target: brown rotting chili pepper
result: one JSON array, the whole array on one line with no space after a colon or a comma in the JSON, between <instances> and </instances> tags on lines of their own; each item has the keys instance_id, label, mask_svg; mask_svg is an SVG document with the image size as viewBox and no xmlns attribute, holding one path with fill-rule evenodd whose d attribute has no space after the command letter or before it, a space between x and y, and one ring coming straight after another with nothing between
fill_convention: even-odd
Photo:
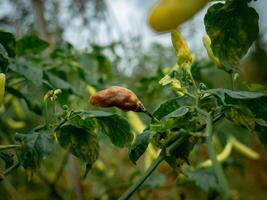
<instances>
[{"instance_id":1,"label":"brown rotting chili pepper","mask_svg":"<svg viewBox=\"0 0 267 200\"><path fill-rule=\"evenodd\" d=\"M147 112L146 111L146 110L141 102L135 94L130 90L123 87L117 86L113 86L106 89L100 91L91 96L90 101L91 104L98 107L116 107L124 111Z\"/></svg>"}]
</instances>

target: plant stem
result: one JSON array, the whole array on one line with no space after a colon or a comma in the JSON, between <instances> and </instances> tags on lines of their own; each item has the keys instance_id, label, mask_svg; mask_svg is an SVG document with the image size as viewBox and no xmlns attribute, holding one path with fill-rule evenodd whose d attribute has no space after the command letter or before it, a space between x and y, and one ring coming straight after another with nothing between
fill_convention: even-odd
<instances>
[{"instance_id":1,"label":"plant stem","mask_svg":"<svg viewBox=\"0 0 267 200\"><path fill-rule=\"evenodd\" d=\"M128 200L134 193L134 192L138 190L138 189L144 182L152 173L157 167L165 158L165 155L161 154L157 157L157 159L153 161L151 165L142 177L133 185L118 199L121 200Z\"/></svg>"},{"instance_id":2,"label":"plant stem","mask_svg":"<svg viewBox=\"0 0 267 200\"><path fill-rule=\"evenodd\" d=\"M20 145L0 145L0 151L3 150L15 148L18 148L22 146Z\"/></svg>"},{"instance_id":3,"label":"plant stem","mask_svg":"<svg viewBox=\"0 0 267 200\"><path fill-rule=\"evenodd\" d=\"M218 179L219 185L220 185L223 197L223 199L227 199L226 200L230 199L230 189L226 178L223 171L222 167L218 161L216 155L216 153L214 147L212 143L212 120L211 115L209 112L207 115L207 128L206 126L207 141L206 139L208 151L210 158L211 159L213 168Z\"/></svg>"}]
</instances>

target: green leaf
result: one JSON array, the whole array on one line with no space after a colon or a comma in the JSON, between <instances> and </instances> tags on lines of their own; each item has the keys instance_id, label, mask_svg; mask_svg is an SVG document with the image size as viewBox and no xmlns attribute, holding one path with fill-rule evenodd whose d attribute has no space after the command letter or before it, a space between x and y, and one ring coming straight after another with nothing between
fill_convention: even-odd
<instances>
[{"instance_id":1,"label":"green leaf","mask_svg":"<svg viewBox=\"0 0 267 200\"><path fill-rule=\"evenodd\" d=\"M98 123L97 125L97 120L94 118L87 117L87 118L83 116L84 117L82 117L78 115L78 116L75 117L70 120L72 125L73 125L77 127L84 128L88 131L91 132L89 131L94 131L97 127Z\"/></svg>"},{"instance_id":2,"label":"green leaf","mask_svg":"<svg viewBox=\"0 0 267 200\"><path fill-rule=\"evenodd\" d=\"M135 164L136 164L136 161L143 155L147 148L149 144L149 141L151 132L149 130L145 130L144 132L138 135L134 143L131 147L129 155L130 160Z\"/></svg>"},{"instance_id":3,"label":"green leaf","mask_svg":"<svg viewBox=\"0 0 267 200\"><path fill-rule=\"evenodd\" d=\"M256 118L258 119L255 119L255 121L258 125L262 126L266 126L267 128L267 122L264 120L260 118Z\"/></svg>"},{"instance_id":4,"label":"green leaf","mask_svg":"<svg viewBox=\"0 0 267 200\"><path fill-rule=\"evenodd\" d=\"M156 118L160 120L165 116L176 110L182 106L191 105L192 101L192 98L186 96L182 96L182 97L175 98L168 100L160 105L158 108L157 107L153 113L153 114Z\"/></svg>"},{"instance_id":5,"label":"green leaf","mask_svg":"<svg viewBox=\"0 0 267 200\"><path fill-rule=\"evenodd\" d=\"M49 45L50 44L43 40L42 40L36 36L32 35L34 36L26 36L17 41L16 47L16 51L18 55L36 54L40 53L46 49Z\"/></svg>"},{"instance_id":6,"label":"green leaf","mask_svg":"<svg viewBox=\"0 0 267 200\"><path fill-rule=\"evenodd\" d=\"M62 89L65 90L71 90L71 85L69 83L55 75L51 73L46 73L47 76L52 85L56 88Z\"/></svg>"},{"instance_id":7,"label":"green leaf","mask_svg":"<svg viewBox=\"0 0 267 200\"><path fill-rule=\"evenodd\" d=\"M185 107L187 106L183 106L179 108L170 113L162 118L163 119L173 118L177 118L182 117L189 112L189 108Z\"/></svg>"},{"instance_id":8,"label":"green leaf","mask_svg":"<svg viewBox=\"0 0 267 200\"><path fill-rule=\"evenodd\" d=\"M97 119L97 121L99 124L103 133L107 135L115 146L122 147L129 147L132 142L133 138L133 134L131 130L131 128L127 120L124 118L116 114L102 111L87 111L79 114L80 118L86 121L90 120L93 118Z\"/></svg>"},{"instance_id":9,"label":"green leaf","mask_svg":"<svg viewBox=\"0 0 267 200\"><path fill-rule=\"evenodd\" d=\"M227 105L223 107L223 110L227 119L233 122L237 125L242 125L244 126L251 131L253 131L255 127L255 119L253 114L250 109L244 106L231 105Z\"/></svg>"},{"instance_id":10,"label":"green leaf","mask_svg":"<svg viewBox=\"0 0 267 200\"><path fill-rule=\"evenodd\" d=\"M214 95L218 97L224 104L227 103L227 97L228 97L235 100L250 100L257 99L263 97L267 97L267 95L263 93L256 92L238 91L234 91L227 89L220 88L216 89L212 89L204 91L204 93L209 93Z\"/></svg>"},{"instance_id":11,"label":"green leaf","mask_svg":"<svg viewBox=\"0 0 267 200\"><path fill-rule=\"evenodd\" d=\"M10 69L19 74L23 76L28 80L32 82L32 83L38 87L40 87L42 86L43 72L40 68L32 66L30 65L32 64L23 64L17 63L9 66Z\"/></svg>"},{"instance_id":12,"label":"green leaf","mask_svg":"<svg viewBox=\"0 0 267 200\"><path fill-rule=\"evenodd\" d=\"M206 192L213 190L219 190L219 187L217 179L215 174L212 169L198 169L200 170L192 171L188 170L184 170L185 175L187 176L189 180L195 182L196 186L197 186Z\"/></svg>"},{"instance_id":13,"label":"green leaf","mask_svg":"<svg viewBox=\"0 0 267 200\"><path fill-rule=\"evenodd\" d=\"M67 125L63 125L57 132L56 134L59 142L62 147L84 162L88 165L92 165L97 159L99 155L99 148L98 139L96 134L93 130L89 131L83 128L77 127L69 124L65 124Z\"/></svg>"},{"instance_id":14,"label":"green leaf","mask_svg":"<svg viewBox=\"0 0 267 200\"><path fill-rule=\"evenodd\" d=\"M28 134L24 134L16 133L15 137L15 141L16 141L23 146L19 149L21 150L19 156L20 161L22 165L25 169L35 169L39 167L41 162L43 158L51 153L53 147L54 137L46 131L43 130L39 132L32 132Z\"/></svg>"},{"instance_id":15,"label":"green leaf","mask_svg":"<svg viewBox=\"0 0 267 200\"><path fill-rule=\"evenodd\" d=\"M116 114L114 114L114 115L106 117L97 117L98 121L100 124L102 128L103 133L107 135L110 139L112 143L116 146L121 147L128 147L131 145L133 138L133 134L131 130L131 128L127 120L124 118Z\"/></svg>"},{"instance_id":16,"label":"green leaf","mask_svg":"<svg viewBox=\"0 0 267 200\"><path fill-rule=\"evenodd\" d=\"M7 52L3 46L4 45L0 44L0 73L2 70L2 72L6 71L6 67L8 66L9 62L9 60Z\"/></svg>"},{"instance_id":17,"label":"green leaf","mask_svg":"<svg viewBox=\"0 0 267 200\"><path fill-rule=\"evenodd\" d=\"M114 113L107 112L103 111L95 110L89 110L91 111L83 112L82 115L84 117L93 117L97 118L106 117L110 117L114 115Z\"/></svg>"},{"instance_id":18,"label":"green leaf","mask_svg":"<svg viewBox=\"0 0 267 200\"><path fill-rule=\"evenodd\" d=\"M231 71L236 66L239 64L239 60L245 55L255 39L257 38L259 30L258 21L259 17L256 11L252 8L247 6L247 1L237 0L235 1L229 1L225 4L221 3L213 4L208 10L205 16L204 20L206 31L209 36L211 40L211 47L214 53L227 68L227 71Z\"/></svg>"},{"instance_id":19,"label":"green leaf","mask_svg":"<svg viewBox=\"0 0 267 200\"><path fill-rule=\"evenodd\" d=\"M8 32L0 31L0 43L3 45L7 52L9 57L15 57L15 47L16 43L14 35Z\"/></svg>"}]
</instances>

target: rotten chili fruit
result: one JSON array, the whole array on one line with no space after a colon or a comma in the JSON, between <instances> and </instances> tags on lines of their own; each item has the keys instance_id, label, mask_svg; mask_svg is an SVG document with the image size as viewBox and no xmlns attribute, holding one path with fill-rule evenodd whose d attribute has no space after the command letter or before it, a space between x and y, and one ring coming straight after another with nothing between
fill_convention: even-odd
<instances>
[{"instance_id":1,"label":"rotten chili fruit","mask_svg":"<svg viewBox=\"0 0 267 200\"><path fill-rule=\"evenodd\" d=\"M91 104L98 107L116 107L124 111L126 111L145 112L146 110L141 102L135 94L130 90L123 87L117 86L113 86L108 88L95 93L95 94L91 96L90 101Z\"/></svg>"}]
</instances>

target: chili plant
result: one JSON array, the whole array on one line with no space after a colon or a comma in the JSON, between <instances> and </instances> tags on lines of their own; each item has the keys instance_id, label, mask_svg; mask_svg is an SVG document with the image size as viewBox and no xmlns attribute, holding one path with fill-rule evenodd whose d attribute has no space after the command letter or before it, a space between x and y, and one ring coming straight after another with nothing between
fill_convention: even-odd
<instances>
[{"instance_id":1,"label":"chili plant","mask_svg":"<svg viewBox=\"0 0 267 200\"><path fill-rule=\"evenodd\" d=\"M166 162L178 172L179 179L193 179L205 190L211 188L216 190L225 199L231 199L231 189L226 178L222 164L230 155L233 148L251 159L259 159L259 154L240 142L231 132L225 136L225 145L221 153L217 153L214 146L214 139L219 138L214 132L215 127L224 120L228 120L237 126L244 127L252 134L256 134L262 143L266 146L267 117L267 94L245 90L236 90L235 83L239 73L239 63L257 37L258 33L258 16L255 10L247 5L246 1L236 0L215 4L210 7L204 19L207 35L202 38L211 62L220 69L228 73L232 81L232 88L209 88L204 83L198 82L192 73L192 68L195 63L195 55L191 53L187 44L176 29L171 32L172 43L177 55L177 61L159 82L162 87L166 87L175 92L176 97L169 99L162 103L152 112L148 111L142 101L142 96L138 97L131 91L123 87L115 86L96 93L92 92L90 102L94 105L100 107L116 107L125 111L133 111L146 114L152 120L143 131L134 138L133 132L127 119L116 112L105 111L100 109L84 109L74 110L64 101L65 95L71 94L77 96L82 95L69 82L71 78L65 76L64 72L49 68L49 64L58 62L57 58L62 56L60 49L51 53L51 62L42 63L40 68L31 65L41 59L33 55L43 52L49 45L35 36L27 36L17 41L11 33L1 31L0 35L1 71L7 75L0 74L0 105L10 103L8 99L3 100L3 96L10 95L19 99L23 99L29 109L40 116L43 123L39 123L26 133L16 133L14 144L0 145L0 157L5 163L5 171L1 172L0 180L21 166L28 172L32 172L40 166L43 159L52 153L54 143L59 143L65 150L80 159L86 166L84 178L98 158L101 145L99 145L99 132L104 133L116 147L129 149L129 159L135 164L146 151L153 151L157 156L142 176L127 190L121 195L120 200L129 199L151 175L162 162ZM37 87L45 85L41 92L43 102L34 102L20 90L20 84L26 80ZM210 159L191 166L189 154L194 151L197 145L205 143ZM70 62L71 70L79 74L82 84L88 83L88 72L84 70L76 63ZM25 124L4 119L2 123L19 127ZM7 153L10 149L15 149L18 162L14 163L14 158ZM69 47L68 56L76 59L76 56ZM200 180L204 175L208 178L204 187ZM56 112L55 107L56 103L61 106L61 112ZM105 57L101 56L101 63L107 64ZM24 118L23 114L19 113L18 118ZM49 185L52 187L58 179ZM210 174L214 175L215 179L210 178ZM31 47L27 44L36 44ZM14 140L10 137L9 142Z\"/></svg>"}]
</instances>

